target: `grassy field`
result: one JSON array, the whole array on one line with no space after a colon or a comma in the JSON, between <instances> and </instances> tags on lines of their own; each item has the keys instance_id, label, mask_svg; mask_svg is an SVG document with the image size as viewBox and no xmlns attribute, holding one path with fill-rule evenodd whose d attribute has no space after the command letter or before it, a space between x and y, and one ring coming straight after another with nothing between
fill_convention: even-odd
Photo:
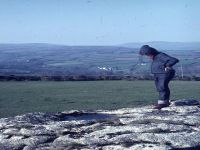
<instances>
[{"instance_id":1,"label":"grassy field","mask_svg":"<svg viewBox=\"0 0 200 150\"><path fill-rule=\"evenodd\" d=\"M114 109L128 107L133 107L143 105L151 104L156 102L158 94L155 89L153 81L93 81L57 82L43 81L35 82L27 81L25 82L0 82L0 117L5 117L12 116L29 112L53 112L76 109L81 110L106 109ZM200 82L194 81L172 81L170 85L172 92L171 99L194 98L200 100Z\"/></svg>"}]
</instances>

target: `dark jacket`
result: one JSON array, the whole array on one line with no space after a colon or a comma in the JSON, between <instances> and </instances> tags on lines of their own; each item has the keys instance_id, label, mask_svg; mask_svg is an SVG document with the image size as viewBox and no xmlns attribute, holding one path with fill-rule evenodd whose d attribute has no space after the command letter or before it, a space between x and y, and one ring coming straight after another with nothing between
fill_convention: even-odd
<instances>
[{"instance_id":1,"label":"dark jacket","mask_svg":"<svg viewBox=\"0 0 200 150\"><path fill-rule=\"evenodd\" d=\"M179 62L179 60L164 53L160 52L159 52L154 56L153 61L151 65L151 73L155 74L159 73L157 74L164 73L168 73L165 71L165 67L171 67L175 65L175 64Z\"/></svg>"}]
</instances>

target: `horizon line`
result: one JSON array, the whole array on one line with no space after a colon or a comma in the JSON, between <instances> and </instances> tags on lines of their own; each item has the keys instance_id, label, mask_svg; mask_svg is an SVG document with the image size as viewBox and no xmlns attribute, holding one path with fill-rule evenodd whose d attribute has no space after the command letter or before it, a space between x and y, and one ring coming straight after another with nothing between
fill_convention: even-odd
<instances>
[{"instance_id":1,"label":"horizon line","mask_svg":"<svg viewBox=\"0 0 200 150\"><path fill-rule=\"evenodd\" d=\"M144 43L142 44L147 43L157 43L155 42L160 43L158 42L162 43L160 42L167 43L188 43L186 44L191 43L199 43L200 45L200 41L148 41L144 42L129 42L118 44L70 44L58 43L54 43L48 42L50 43L44 42L10 42L0 43L0 45L9 45L7 44L13 45L11 44L15 45L32 44L40 44L53 45L68 46L122 46L126 44L140 44Z\"/></svg>"}]
</instances>

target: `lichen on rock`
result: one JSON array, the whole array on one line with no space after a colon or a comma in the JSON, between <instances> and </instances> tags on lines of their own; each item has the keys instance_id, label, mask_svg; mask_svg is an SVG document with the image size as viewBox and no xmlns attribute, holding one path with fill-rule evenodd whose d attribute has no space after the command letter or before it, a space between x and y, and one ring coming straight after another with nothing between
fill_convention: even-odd
<instances>
[{"instance_id":1,"label":"lichen on rock","mask_svg":"<svg viewBox=\"0 0 200 150\"><path fill-rule=\"evenodd\" d=\"M99 110L91 112L87 111L74 111L55 113L30 113L19 116L0 119L0 149L4 150L18 149L31 150L35 149L42 150L82 149L91 149L92 150L97 149L110 150L115 149L120 150L133 149L131 150L142 149L156 149L163 150L172 149L191 148L196 149L200 148L200 107L199 102L193 99L191 100L181 100L172 102L172 105L161 110L152 109L152 106L148 106L132 108L126 108L115 110Z\"/></svg>"}]
</instances>

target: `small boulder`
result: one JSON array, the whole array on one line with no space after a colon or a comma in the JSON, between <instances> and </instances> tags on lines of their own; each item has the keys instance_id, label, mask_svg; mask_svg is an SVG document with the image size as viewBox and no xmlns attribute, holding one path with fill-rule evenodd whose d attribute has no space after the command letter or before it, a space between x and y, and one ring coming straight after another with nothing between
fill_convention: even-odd
<instances>
[{"instance_id":1,"label":"small boulder","mask_svg":"<svg viewBox=\"0 0 200 150\"><path fill-rule=\"evenodd\" d=\"M195 99L179 99L181 100L177 100L173 102L172 103L173 106L187 106L200 105L199 101Z\"/></svg>"}]
</instances>

